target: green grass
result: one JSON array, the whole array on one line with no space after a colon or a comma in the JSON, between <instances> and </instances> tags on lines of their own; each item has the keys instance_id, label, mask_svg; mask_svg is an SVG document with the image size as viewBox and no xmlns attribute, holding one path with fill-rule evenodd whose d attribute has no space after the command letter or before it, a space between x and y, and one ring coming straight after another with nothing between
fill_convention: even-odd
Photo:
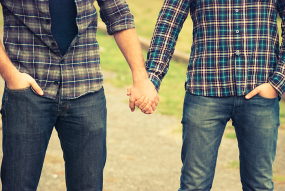
<instances>
[{"instance_id":1,"label":"green grass","mask_svg":"<svg viewBox=\"0 0 285 191\"><path fill-rule=\"evenodd\" d=\"M285 176L283 175L276 175L274 176L273 177L273 181L276 182L285 182Z\"/></svg>"},{"instance_id":2,"label":"green grass","mask_svg":"<svg viewBox=\"0 0 285 191\"><path fill-rule=\"evenodd\" d=\"M236 139L236 133L234 132L230 133L228 133L226 134L226 138L232 139Z\"/></svg>"},{"instance_id":3,"label":"green grass","mask_svg":"<svg viewBox=\"0 0 285 191\"><path fill-rule=\"evenodd\" d=\"M239 161L231 161L233 162L228 162L228 167L230 168L239 169Z\"/></svg>"},{"instance_id":4,"label":"green grass","mask_svg":"<svg viewBox=\"0 0 285 191\"><path fill-rule=\"evenodd\" d=\"M283 101L278 102L280 103L280 124L285 124L285 102Z\"/></svg>"}]
</instances>

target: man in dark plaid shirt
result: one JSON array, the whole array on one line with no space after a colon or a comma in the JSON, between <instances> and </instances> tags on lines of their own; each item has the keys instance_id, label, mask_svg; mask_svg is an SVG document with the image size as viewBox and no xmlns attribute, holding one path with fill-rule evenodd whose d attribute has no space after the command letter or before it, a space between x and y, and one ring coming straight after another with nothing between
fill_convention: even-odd
<instances>
[{"instance_id":1,"label":"man in dark plaid shirt","mask_svg":"<svg viewBox=\"0 0 285 191\"><path fill-rule=\"evenodd\" d=\"M226 124L231 118L235 127L240 153L240 171L243 190L250 191L265 191L273 190L274 186L272 179L273 163L276 152L277 135L279 123L279 104L278 95L281 96L285 89L285 46L284 42L285 14L285 0L165 0L159 15L148 54L146 65L150 79L158 91L162 79L166 75L179 33L189 12L193 21L193 41L185 85L186 89L182 122L183 126L183 134L182 159L183 165L181 179L180 191L209 191L212 186L218 150ZM279 39L276 19L278 12L282 20L283 42L279 52ZM136 104L142 109L139 100Z\"/></svg>"},{"instance_id":2,"label":"man in dark plaid shirt","mask_svg":"<svg viewBox=\"0 0 285 191\"><path fill-rule=\"evenodd\" d=\"M99 46L96 39L97 23L97 13L93 4L96 0L0 0L3 9L4 21L4 36L3 40L5 51L0 45L0 72L6 83L1 112L3 125L3 157L1 171L2 191L36 190L40 176L47 147L54 125L60 139L65 161L67 191L101 191L103 186L103 170L106 159L106 102L102 83L103 79L100 67ZM125 0L97 0L100 7L100 16L107 26L108 34L114 35L115 39L131 68L133 76L133 84L130 100L130 107L134 111L134 103L137 98L144 96L149 98L149 114L153 111L158 101L158 95L146 72L138 39L134 27L133 17Z\"/></svg>"}]
</instances>

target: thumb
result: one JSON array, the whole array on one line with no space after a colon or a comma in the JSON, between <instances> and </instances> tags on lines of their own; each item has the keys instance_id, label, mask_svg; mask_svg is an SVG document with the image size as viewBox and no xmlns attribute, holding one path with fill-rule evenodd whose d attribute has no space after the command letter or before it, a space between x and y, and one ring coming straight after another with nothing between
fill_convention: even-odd
<instances>
[{"instance_id":1,"label":"thumb","mask_svg":"<svg viewBox=\"0 0 285 191\"><path fill-rule=\"evenodd\" d=\"M130 96L131 94L131 87L127 88L127 96Z\"/></svg>"},{"instance_id":2,"label":"thumb","mask_svg":"<svg viewBox=\"0 0 285 191\"><path fill-rule=\"evenodd\" d=\"M129 102L129 106L132 112L135 111L135 102L130 96Z\"/></svg>"},{"instance_id":3,"label":"thumb","mask_svg":"<svg viewBox=\"0 0 285 191\"><path fill-rule=\"evenodd\" d=\"M256 95L260 92L260 90L258 87L256 88L249 93L244 97L247 99L249 99Z\"/></svg>"},{"instance_id":4,"label":"thumb","mask_svg":"<svg viewBox=\"0 0 285 191\"><path fill-rule=\"evenodd\" d=\"M33 80L30 84L33 90L38 94L42 96L44 94L42 90L39 86L35 80Z\"/></svg>"}]
</instances>

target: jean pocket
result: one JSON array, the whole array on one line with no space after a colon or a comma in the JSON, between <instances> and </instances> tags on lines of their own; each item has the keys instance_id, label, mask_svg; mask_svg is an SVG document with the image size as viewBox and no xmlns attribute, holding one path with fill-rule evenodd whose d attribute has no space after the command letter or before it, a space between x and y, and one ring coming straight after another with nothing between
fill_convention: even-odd
<instances>
[{"instance_id":1,"label":"jean pocket","mask_svg":"<svg viewBox=\"0 0 285 191\"><path fill-rule=\"evenodd\" d=\"M8 92L16 93L19 92L19 93L28 91L31 87L29 87L18 89L9 89L7 86L6 89Z\"/></svg>"},{"instance_id":2,"label":"jean pocket","mask_svg":"<svg viewBox=\"0 0 285 191\"><path fill-rule=\"evenodd\" d=\"M253 97L255 97L264 99L269 100L276 100L274 99L278 98L278 96L274 98L270 98L264 97L258 94L255 94L257 95Z\"/></svg>"}]
</instances>

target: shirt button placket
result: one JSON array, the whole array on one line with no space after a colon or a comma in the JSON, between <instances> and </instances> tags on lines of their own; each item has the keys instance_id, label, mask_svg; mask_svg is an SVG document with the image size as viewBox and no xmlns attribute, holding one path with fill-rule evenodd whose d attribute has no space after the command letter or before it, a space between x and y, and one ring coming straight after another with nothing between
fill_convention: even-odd
<instances>
[{"instance_id":1,"label":"shirt button placket","mask_svg":"<svg viewBox=\"0 0 285 191\"><path fill-rule=\"evenodd\" d=\"M236 37L236 44L237 42L236 47L235 55L238 56L236 57L240 56L240 52L239 47L240 49L239 35L240 33L239 26L237 23L235 27L236 27L236 28L235 32L237 36ZM235 16L236 20L238 20L239 15L239 11L240 11L237 7L235 10L234 8Z\"/></svg>"},{"instance_id":2,"label":"shirt button placket","mask_svg":"<svg viewBox=\"0 0 285 191\"><path fill-rule=\"evenodd\" d=\"M234 11L234 22L235 24L233 26L235 30L236 31L233 31L234 40L235 52L235 59L234 63L235 76L236 88L236 92L239 96L241 94L242 90L243 79L241 76L242 73L243 75L243 70L242 66L244 62L244 60L242 56L242 38L240 38L242 28L239 28L243 25L240 25L240 18L242 14L240 11L242 11L238 8L235 8Z\"/></svg>"}]
</instances>

